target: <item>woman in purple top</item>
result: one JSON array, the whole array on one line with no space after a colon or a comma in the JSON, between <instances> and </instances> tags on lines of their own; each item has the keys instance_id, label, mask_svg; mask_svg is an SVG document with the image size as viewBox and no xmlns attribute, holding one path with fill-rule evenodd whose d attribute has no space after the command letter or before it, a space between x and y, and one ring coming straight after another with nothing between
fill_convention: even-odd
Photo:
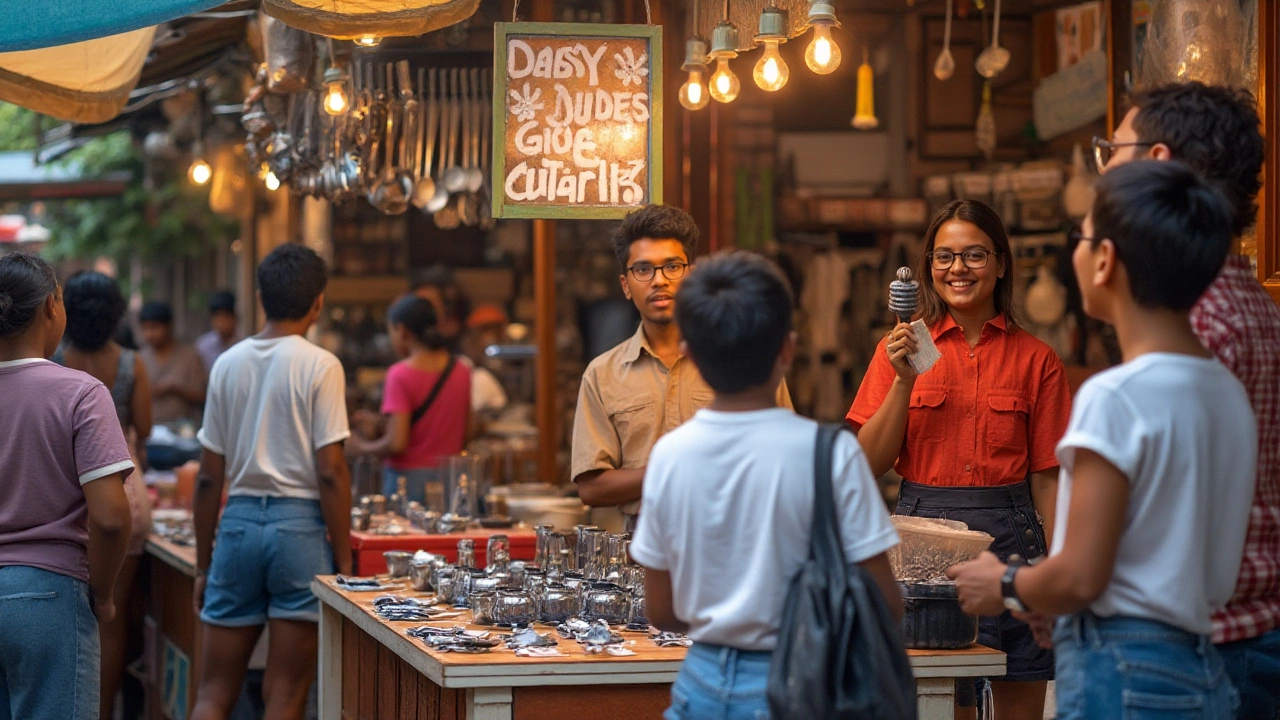
<instances>
[{"instance_id":1,"label":"woman in purple top","mask_svg":"<svg viewBox=\"0 0 1280 720\"><path fill-rule=\"evenodd\" d=\"M110 621L115 614L112 589L126 551L131 517L122 481L134 469L109 391L101 382L84 373L64 368L47 360L57 347L66 323L60 288L51 267L35 256L12 254L0 257L0 397L5 399L0 425L0 563L0 718L90 720L99 714L99 621Z\"/></svg>"}]
</instances>

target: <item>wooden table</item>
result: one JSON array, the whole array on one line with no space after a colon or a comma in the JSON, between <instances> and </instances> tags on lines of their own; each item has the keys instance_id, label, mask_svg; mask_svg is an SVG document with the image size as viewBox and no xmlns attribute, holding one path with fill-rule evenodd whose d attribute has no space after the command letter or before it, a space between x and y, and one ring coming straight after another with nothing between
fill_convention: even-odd
<instances>
[{"instance_id":1,"label":"wooden table","mask_svg":"<svg viewBox=\"0 0 1280 720\"><path fill-rule=\"evenodd\" d=\"M519 658L503 647L484 654L439 653L403 633L408 628L429 623L384 621L373 611L372 602L380 593L356 593L337 588L332 577L318 577L311 586L321 602L319 704L320 720L359 720L394 717L403 720L538 720L545 718L659 718L670 702L670 689L686 653L684 648L657 648L644 634L624 634L636 656L586 655L576 642L558 639L563 658ZM921 720L941 720L953 717L954 678L1004 675L1005 654L977 646L961 651L909 651L917 679ZM434 623L446 626L468 620L465 616ZM393 592L417 597L407 588Z\"/></svg>"},{"instance_id":2,"label":"wooden table","mask_svg":"<svg viewBox=\"0 0 1280 720\"><path fill-rule=\"evenodd\" d=\"M195 577L195 547L176 545L153 533L148 539L144 550L149 557L150 571L149 593L146 603L146 648L149 672L147 694L148 717L152 720L174 716L187 717L195 699L202 635L201 624L193 611L193 596Z\"/></svg>"},{"instance_id":3,"label":"wooden table","mask_svg":"<svg viewBox=\"0 0 1280 720\"><path fill-rule=\"evenodd\" d=\"M457 559L457 542L462 539L473 539L477 566L482 567L487 563L486 552L489 537L496 534L505 534L509 537L511 559L528 561L534 559L536 548L536 533L525 526L507 529L493 529L473 528L463 532L444 534L428 534L417 532L394 535L385 535L353 530L350 534L353 559L353 571L356 575L369 576L387 573L387 566L382 552L396 550L413 552L420 549L443 556L453 564ZM400 517L399 521L403 527L410 527L408 521Z\"/></svg>"}]
</instances>

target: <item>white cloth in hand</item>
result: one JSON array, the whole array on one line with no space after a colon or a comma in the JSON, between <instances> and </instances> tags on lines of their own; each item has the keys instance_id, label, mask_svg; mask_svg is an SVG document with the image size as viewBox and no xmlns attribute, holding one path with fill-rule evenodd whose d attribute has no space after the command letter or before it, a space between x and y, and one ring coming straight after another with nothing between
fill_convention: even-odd
<instances>
[{"instance_id":1,"label":"white cloth in hand","mask_svg":"<svg viewBox=\"0 0 1280 720\"><path fill-rule=\"evenodd\" d=\"M929 329L923 320L917 320L911 323L918 350L907 357L917 374L924 375L942 356L933 341Z\"/></svg>"}]
</instances>

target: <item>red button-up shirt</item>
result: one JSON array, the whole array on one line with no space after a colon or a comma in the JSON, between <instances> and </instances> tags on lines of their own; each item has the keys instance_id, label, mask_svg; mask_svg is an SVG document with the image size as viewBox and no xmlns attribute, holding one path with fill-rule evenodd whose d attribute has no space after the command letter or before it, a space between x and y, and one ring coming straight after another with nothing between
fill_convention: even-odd
<instances>
[{"instance_id":1,"label":"red button-up shirt","mask_svg":"<svg viewBox=\"0 0 1280 720\"><path fill-rule=\"evenodd\" d=\"M905 438L895 469L905 479L926 485L950 487L999 486L1023 482L1030 474L1058 467L1054 448L1067 429L1070 413L1070 392L1061 360L1050 347L1023 329L1008 325L1003 314L985 323L978 344L970 349L961 327L949 315L929 329L942 357L932 369L917 378L911 397ZM882 405L896 374L884 350L887 338L880 343L846 419L860 429Z\"/></svg>"},{"instance_id":2,"label":"red button-up shirt","mask_svg":"<svg viewBox=\"0 0 1280 720\"><path fill-rule=\"evenodd\" d=\"M1280 358L1280 309L1257 280L1248 258L1233 255L1191 312L1191 323L1198 338L1244 385L1256 416L1258 435L1257 479L1241 567L1235 592L1225 609L1214 614L1214 642L1221 643L1250 639L1280 627ZM1239 478L1222 478L1230 482Z\"/></svg>"}]
</instances>

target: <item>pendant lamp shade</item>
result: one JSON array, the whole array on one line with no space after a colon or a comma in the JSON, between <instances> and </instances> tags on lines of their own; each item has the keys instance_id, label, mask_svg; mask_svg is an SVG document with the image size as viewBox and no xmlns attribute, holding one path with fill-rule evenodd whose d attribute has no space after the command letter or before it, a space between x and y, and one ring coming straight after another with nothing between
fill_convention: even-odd
<instances>
[{"instance_id":1,"label":"pendant lamp shade","mask_svg":"<svg viewBox=\"0 0 1280 720\"><path fill-rule=\"evenodd\" d=\"M59 2L55 0L16 0L4 3L4 22L0 24L0 53L60 46L116 35L153 26L221 5L226 0L76 0L72 2Z\"/></svg>"},{"instance_id":2,"label":"pendant lamp shade","mask_svg":"<svg viewBox=\"0 0 1280 720\"><path fill-rule=\"evenodd\" d=\"M89 124L109 121L121 113L139 79L156 31L154 26L106 37L42 49L0 53L0 99L64 121Z\"/></svg>"},{"instance_id":3,"label":"pendant lamp shade","mask_svg":"<svg viewBox=\"0 0 1280 720\"><path fill-rule=\"evenodd\" d=\"M419 35L453 25L472 16L478 8L480 0L263 0L262 6L266 13L296 28L315 34L348 40Z\"/></svg>"}]
</instances>

